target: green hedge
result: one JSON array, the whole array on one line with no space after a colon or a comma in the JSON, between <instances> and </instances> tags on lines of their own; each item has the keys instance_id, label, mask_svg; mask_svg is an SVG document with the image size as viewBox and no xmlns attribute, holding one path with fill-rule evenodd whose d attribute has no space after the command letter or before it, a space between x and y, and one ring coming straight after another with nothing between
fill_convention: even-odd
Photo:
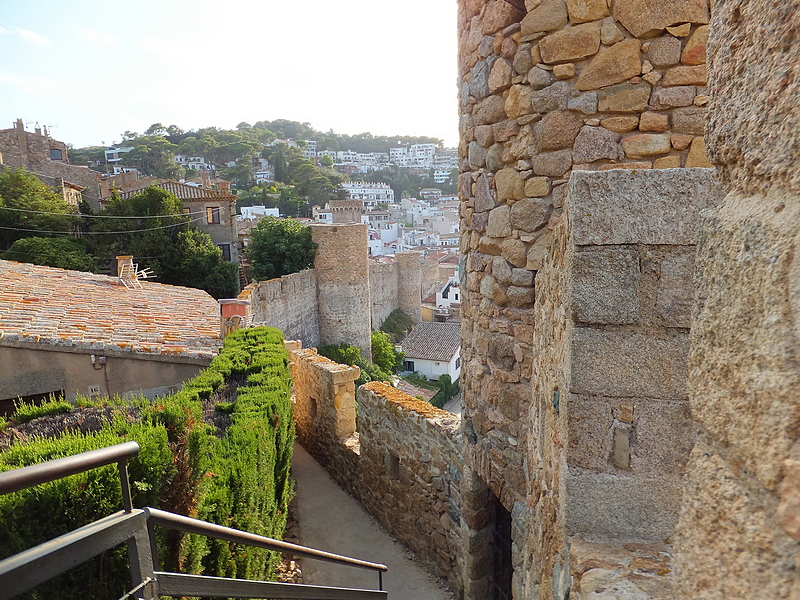
<instances>
[{"instance_id":1,"label":"green hedge","mask_svg":"<svg viewBox=\"0 0 800 600\"><path fill-rule=\"evenodd\" d=\"M105 401L115 408L115 418L99 432L88 434L66 434L57 439L35 439L0 453L0 471L136 439L142 449L129 465L135 506L155 506L209 521L280 539L285 527L288 504L293 492L289 474L294 436L290 395L291 382L288 358L280 331L263 327L236 331L227 338L224 347L213 363L173 395L157 400ZM116 466L109 466L17 493L0 496L0 559L122 508ZM170 570L245 578L272 578L279 557L269 552L176 533L160 534L162 566ZM121 596L130 577L124 545L35 589L26 597L70 599ZM202 419L202 402L225 386L236 387L236 400L220 407L230 415L230 424L220 438ZM22 407L25 418L35 413L35 409Z\"/></svg>"}]
</instances>

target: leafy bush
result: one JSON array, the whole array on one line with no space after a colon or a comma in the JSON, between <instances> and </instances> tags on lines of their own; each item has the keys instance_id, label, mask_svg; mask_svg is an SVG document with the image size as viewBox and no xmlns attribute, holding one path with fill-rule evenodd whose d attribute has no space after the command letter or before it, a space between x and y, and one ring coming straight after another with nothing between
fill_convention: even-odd
<instances>
[{"instance_id":1,"label":"leafy bush","mask_svg":"<svg viewBox=\"0 0 800 600\"><path fill-rule=\"evenodd\" d=\"M97 273L98 271L93 258L87 251L83 244L75 240L60 238L28 237L14 241L8 250L0 255L3 259L48 266L65 269Z\"/></svg>"},{"instance_id":2,"label":"leafy bush","mask_svg":"<svg viewBox=\"0 0 800 600\"><path fill-rule=\"evenodd\" d=\"M247 254L252 264L252 277L257 280L268 280L304 270L312 267L317 245L312 241L310 228L296 221L289 219L279 219L269 216L260 220L256 227L252 230L250 242L247 249Z\"/></svg>"},{"instance_id":3,"label":"leafy bush","mask_svg":"<svg viewBox=\"0 0 800 600\"><path fill-rule=\"evenodd\" d=\"M33 403L15 402L15 412L12 418L19 423L24 423L39 417L55 414L69 412L73 407L70 403L56 398L55 396L51 395L48 400L39 405Z\"/></svg>"},{"instance_id":4,"label":"leafy bush","mask_svg":"<svg viewBox=\"0 0 800 600\"><path fill-rule=\"evenodd\" d=\"M395 347L391 340L389 335L380 331L372 331L371 337L372 353L373 362L383 371L387 373L395 372L402 367L406 356L401 352L396 351Z\"/></svg>"},{"instance_id":5,"label":"leafy bush","mask_svg":"<svg viewBox=\"0 0 800 600\"><path fill-rule=\"evenodd\" d=\"M135 506L152 506L280 539L285 527L288 504L293 492L289 474L294 438L288 357L279 330L263 328L237 330L226 339L225 346L209 367L170 396L152 401L142 398L131 401L107 400L117 410L115 418L98 432L85 435L68 432L57 439L35 439L0 453L0 471L131 440L138 441L142 450L129 464ZM121 491L114 465L0 497L0 559L107 515L121 508ZM271 552L169 531L159 532L160 552L165 569L224 576L267 579L272 578L279 557ZM32 590L26 597L70 599L121 596L128 580L127 552L124 545ZM220 439L215 436L211 427L203 423L201 398L209 398L230 384L239 384L234 402L220 402L220 407L230 412L231 422ZM55 409L59 402L45 403ZM30 416L34 409L22 407Z\"/></svg>"},{"instance_id":6,"label":"leafy bush","mask_svg":"<svg viewBox=\"0 0 800 600\"><path fill-rule=\"evenodd\" d=\"M324 356L338 363L353 366L358 366L362 372L359 377L355 382L355 386L357 387L371 381L386 381L391 382L392 378L390 373L385 371L378 365L369 361L361 355L360 348L343 343L336 345L329 345L321 346L318 350L319 354Z\"/></svg>"},{"instance_id":7,"label":"leafy bush","mask_svg":"<svg viewBox=\"0 0 800 600\"><path fill-rule=\"evenodd\" d=\"M403 341L409 332L413 329L416 324L414 320L400 309L396 309L389 315L381 326L380 330L389 334L392 342L399 343Z\"/></svg>"}]
</instances>

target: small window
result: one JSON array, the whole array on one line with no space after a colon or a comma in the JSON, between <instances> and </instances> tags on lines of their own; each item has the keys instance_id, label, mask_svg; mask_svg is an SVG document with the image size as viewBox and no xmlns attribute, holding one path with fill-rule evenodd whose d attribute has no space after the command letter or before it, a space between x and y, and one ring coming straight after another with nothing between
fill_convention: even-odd
<instances>
[{"instance_id":1,"label":"small window","mask_svg":"<svg viewBox=\"0 0 800 600\"><path fill-rule=\"evenodd\" d=\"M231 260L231 249L230 244L221 244L217 246L222 250L222 252L224 260L229 261Z\"/></svg>"},{"instance_id":2,"label":"small window","mask_svg":"<svg viewBox=\"0 0 800 600\"><path fill-rule=\"evenodd\" d=\"M207 219L207 224L220 224L220 207L206 207Z\"/></svg>"},{"instance_id":3,"label":"small window","mask_svg":"<svg viewBox=\"0 0 800 600\"><path fill-rule=\"evenodd\" d=\"M461 365L461 361L460 357L461 356L457 357L455 364L455 368L458 369L459 369Z\"/></svg>"},{"instance_id":4,"label":"small window","mask_svg":"<svg viewBox=\"0 0 800 600\"><path fill-rule=\"evenodd\" d=\"M191 209L187 207L185 207L182 209L182 213L186 215L191 214Z\"/></svg>"},{"instance_id":5,"label":"small window","mask_svg":"<svg viewBox=\"0 0 800 600\"><path fill-rule=\"evenodd\" d=\"M387 477L391 480L399 480L399 474L400 460L398 456L388 451L385 458L386 464L385 463Z\"/></svg>"},{"instance_id":6,"label":"small window","mask_svg":"<svg viewBox=\"0 0 800 600\"><path fill-rule=\"evenodd\" d=\"M405 367L407 371L415 371L415 366L414 361L405 361Z\"/></svg>"},{"instance_id":7,"label":"small window","mask_svg":"<svg viewBox=\"0 0 800 600\"><path fill-rule=\"evenodd\" d=\"M59 161L63 160L63 155L61 150L59 149L50 149L49 153L50 155L50 159L53 160Z\"/></svg>"}]
</instances>

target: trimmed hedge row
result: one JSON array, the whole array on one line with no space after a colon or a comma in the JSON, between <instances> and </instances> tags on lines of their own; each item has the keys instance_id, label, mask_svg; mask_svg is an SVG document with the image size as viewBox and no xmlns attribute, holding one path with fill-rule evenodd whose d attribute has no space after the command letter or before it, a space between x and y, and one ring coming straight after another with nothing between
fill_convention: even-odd
<instances>
[{"instance_id":1,"label":"trimmed hedge row","mask_svg":"<svg viewBox=\"0 0 800 600\"><path fill-rule=\"evenodd\" d=\"M280 330L261 327L236 331L227 338L223 349L212 364L172 395L152 402L144 399L103 401L115 407L115 417L101 431L89 434L67 433L56 439L35 439L0 453L0 472L133 439L141 445L140 453L129 464L135 506L154 506L220 524L280 539L284 532L288 503L293 492L289 474L294 439L289 362ZM0 559L121 509L122 499L115 466L109 466L9 495L0 496ZM170 532L160 532L160 553L165 569L243 578L272 579L279 557L266 551ZM129 577L126 548L122 546L34 589L26 597L70 599L121 596ZM223 433L203 422L203 403L219 401L231 420ZM37 411L23 408L25 417ZM222 403L224 391L232 402Z\"/></svg>"}]
</instances>

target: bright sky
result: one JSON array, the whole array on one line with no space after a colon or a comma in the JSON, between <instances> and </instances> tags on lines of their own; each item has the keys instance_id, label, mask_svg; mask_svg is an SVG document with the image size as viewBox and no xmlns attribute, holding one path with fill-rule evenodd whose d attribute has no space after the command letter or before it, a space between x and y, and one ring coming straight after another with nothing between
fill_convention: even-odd
<instances>
[{"instance_id":1,"label":"bright sky","mask_svg":"<svg viewBox=\"0 0 800 600\"><path fill-rule=\"evenodd\" d=\"M457 144L456 31L456 0L167 0L106 1L88 0L0 0L0 129L10 128L16 118L23 118L31 132L35 123L51 126L52 137L78 147L114 143L126 129L141 133L153 123L175 124L186 130L209 126L232 128L243 121L286 119L309 123L318 130L350 134L369 132L378 135L422 135L442 138L449 147Z\"/></svg>"}]
</instances>

